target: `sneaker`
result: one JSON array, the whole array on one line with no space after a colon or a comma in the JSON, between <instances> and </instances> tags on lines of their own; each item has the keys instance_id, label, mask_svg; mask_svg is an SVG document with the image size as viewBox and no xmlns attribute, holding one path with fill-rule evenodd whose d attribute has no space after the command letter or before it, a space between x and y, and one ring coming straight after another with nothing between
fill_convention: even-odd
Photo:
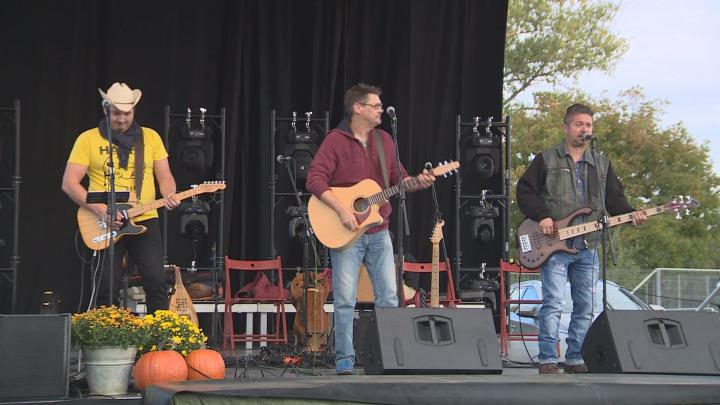
<instances>
[{"instance_id":1,"label":"sneaker","mask_svg":"<svg viewBox=\"0 0 720 405\"><path fill-rule=\"evenodd\" d=\"M587 366L583 363L575 365L566 365L564 369L564 373L567 374L581 374L588 373L588 371Z\"/></svg>"},{"instance_id":2,"label":"sneaker","mask_svg":"<svg viewBox=\"0 0 720 405\"><path fill-rule=\"evenodd\" d=\"M546 364L541 364L539 368L539 374L560 374L560 369L559 369L557 364L555 363L544 363Z\"/></svg>"},{"instance_id":3,"label":"sneaker","mask_svg":"<svg viewBox=\"0 0 720 405\"><path fill-rule=\"evenodd\" d=\"M336 375L354 375L354 361L350 358L343 358L336 361Z\"/></svg>"}]
</instances>

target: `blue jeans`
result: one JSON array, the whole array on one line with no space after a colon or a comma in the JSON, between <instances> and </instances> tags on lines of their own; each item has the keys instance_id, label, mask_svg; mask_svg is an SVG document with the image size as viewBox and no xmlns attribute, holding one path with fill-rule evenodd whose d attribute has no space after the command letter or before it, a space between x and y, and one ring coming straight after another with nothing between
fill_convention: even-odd
<instances>
[{"instance_id":1,"label":"blue jeans","mask_svg":"<svg viewBox=\"0 0 720 405\"><path fill-rule=\"evenodd\" d=\"M332 279L334 303L334 319L336 358L336 362L341 359L348 358L354 361L353 332L354 307L356 302L358 279L360 264L364 263L373 286L376 307L398 307L394 256L392 244L388 231L384 230L373 234L364 234L352 244L342 249L330 249L332 264Z\"/></svg>"},{"instance_id":2,"label":"blue jeans","mask_svg":"<svg viewBox=\"0 0 720 405\"><path fill-rule=\"evenodd\" d=\"M569 365L583 364L581 349L586 334L593 319L593 303L598 270L598 261L596 249L582 249L576 254L561 252L554 254L541 268L541 274L543 301L539 314L539 362L542 364L558 362L557 344L559 340L559 325L564 306L565 297L566 279L570 282L573 306L570 323L568 328L567 347L565 358L565 363Z\"/></svg>"}]
</instances>

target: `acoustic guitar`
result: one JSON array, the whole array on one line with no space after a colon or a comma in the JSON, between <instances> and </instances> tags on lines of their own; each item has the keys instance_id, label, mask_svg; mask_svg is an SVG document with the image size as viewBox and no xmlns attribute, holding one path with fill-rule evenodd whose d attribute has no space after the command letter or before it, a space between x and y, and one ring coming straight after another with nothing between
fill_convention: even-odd
<instances>
[{"instance_id":1,"label":"acoustic guitar","mask_svg":"<svg viewBox=\"0 0 720 405\"><path fill-rule=\"evenodd\" d=\"M298 272L291 282L290 298L296 309L296 313L293 328L293 333L298 344L303 345L309 352L324 352L331 326L329 316L323 308L329 294L329 290L324 279L320 279L318 274L311 272ZM309 285L305 285L306 277Z\"/></svg>"},{"instance_id":2,"label":"acoustic guitar","mask_svg":"<svg viewBox=\"0 0 720 405\"><path fill-rule=\"evenodd\" d=\"M164 199L159 199L146 204L138 202L117 204L117 209L126 219L121 228L116 230L103 218L99 217L90 209L83 207L79 208L77 214L78 226L83 240L87 247L95 251L107 249L111 237L115 243L123 236L141 234L148 228L144 226L134 224L133 219L147 212L164 206ZM226 188L224 181L208 181L176 194L175 199L182 200L199 194L215 192Z\"/></svg>"},{"instance_id":3,"label":"acoustic guitar","mask_svg":"<svg viewBox=\"0 0 720 405\"><path fill-rule=\"evenodd\" d=\"M335 210L313 195L309 200L308 211L310 222L315 234L324 245L330 248L339 249L349 245L362 235L368 228L382 224L384 220L379 213L380 206L387 203L389 198L400 192L400 185L396 185L383 190L376 182L370 179L365 179L350 187L330 187L339 202L354 213L359 227L354 231L347 229L342 223ZM432 169L432 174L436 177L442 176L446 177L457 171L460 165L458 162L446 162ZM419 181L416 176L403 181L405 189L415 187Z\"/></svg>"},{"instance_id":4,"label":"acoustic guitar","mask_svg":"<svg viewBox=\"0 0 720 405\"><path fill-rule=\"evenodd\" d=\"M592 208L582 208L555 223L555 228L552 234L546 235L540 231L538 222L528 219L522 222L517 231L520 251L519 261L522 266L529 269L536 269L546 262L553 254L560 252L577 253L577 249L567 247L566 240L578 236L601 230L603 225L596 221L588 222L576 225L570 225L577 216L592 214ZM668 203L652 208L642 210L647 217L663 213L674 213L678 218L684 213L689 213L689 208L699 206L698 201L688 196L681 196ZM608 226L611 227L625 223L632 222L632 213L626 213L608 218Z\"/></svg>"},{"instance_id":5,"label":"acoustic guitar","mask_svg":"<svg viewBox=\"0 0 720 405\"><path fill-rule=\"evenodd\" d=\"M170 293L169 310L189 319L197 326L199 326L197 313L192 302L192 300L188 292L185 287L181 277L181 271L180 267L174 266L175 276L175 283Z\"/></svg>"},{"instance_id":6,"label":"acoustic guitar","mask_svg":"<svg viewBox=\"0 0 720 405\"><path fill-rule=\"evenodd\" d=\"M435 225L430 239L432 244L432 262L431 285L431 297L430 308L440 308L439 299L439 244L443 237L442 228L444 225L444 220L439 220Z\"/></svg>"}]
</instances>

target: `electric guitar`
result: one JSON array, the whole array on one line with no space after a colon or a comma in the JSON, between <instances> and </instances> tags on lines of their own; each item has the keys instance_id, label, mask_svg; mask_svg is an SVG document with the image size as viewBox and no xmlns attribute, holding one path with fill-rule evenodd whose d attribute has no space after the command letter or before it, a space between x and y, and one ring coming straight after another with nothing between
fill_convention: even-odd
<instances>
[{"instance_id":1,"label":"electric guitar","mask_svg":"<svg viewBox=\"0 0 720 405\"><path fill-rule=\"evenodd\" d=\"M432 262L431 285L431 296L430 308L440 308L439 299L439 244L443 237L442 228L444 225L444 220L439 220L435 225L430 239L432 244Z\"/></svg>"},{"instance_id":2,"label":"electric guitar","mask_svg":"<svg viewBox=\"0 0 720 405\"><path fill-rule=\"evenodd\" d=\"M326 247L340 249L352 243L363 234L368 228L382 224L384 220L379 213L380 206L387 203L388 199L400 192L400 185L396 185L383 190L374 180L366 179L350 187L330 187L334 195L344 206L354 213L359 227L354 231L347 229L342 223L335 210L313 195L309 200L308 209L309 220L316 236ZM460 167L459 162L446 162L431 170L435 177L452 175ZM417 176L404 181L405 188L411 188L418 184Z\"/></svg>"},{"instance_id":3,"label":"electric guitar","mask_svg":"<svg viewBox=\"0 0 720 405\"><path fill-rule=\"evenodd\" d=\"M174 265L175 277L175 282L170 294L169 306L168 309L173 312L177 313L178 315L186 317L192 321L198 327L198 317L191 298L182 281L180 267Z\"/></svg>"},{"instance_id":4,"label":"electric guitar","mask_svg":"<svg viewBox=\"0 0 720 405\"><path fill-rule=\"evenodd\" d=\"M578 210L564 218L555 222L555 228L550 236L540 232L538 222L528 219L522 222L517 232L519 241L520 255L519 261L522 266L529 269L536 269L548 260L553 254L560 252L577 253L577 249L567 247L566 240L578 236L601 230L603 225L596 221L588 222L576 225L570 225L575 218L581 215L589 215L593 210L586 207ZM642 210L647 217L663 213L675 213L678 218L684 213L689 213L689 208L699 206L698 201L688 196L681 196L668 203L652 208ZM608 228L625 223L632 222L632 213L626 213L608 218Z\"/></svg>"},{"instance_id":5,"label":"electric guitar","mask_svg":"<svg viewBox=\"0 0 720 405\"><path fill-rule=\"evenodd\" d=\"M147 228L141 225L136 225L132 219L149 211L160 208L164 206L164 199L159 199L152 202L145 204L138 202L117 204L117 209L127 218L120 229L112 229L112 224L108 224L106 219L97 216L94 212L89 209L84 207L80 207L77 213L77 217L79 229L84 242L88 248L98 251L108 247L111 237L115 243L124 235L134 235L143 233ZM215 192L226 188L224 181L209 181L193 187L193 188L175 194L176 200L182 200L199 194Z\"/></svg>"}]
</instances>

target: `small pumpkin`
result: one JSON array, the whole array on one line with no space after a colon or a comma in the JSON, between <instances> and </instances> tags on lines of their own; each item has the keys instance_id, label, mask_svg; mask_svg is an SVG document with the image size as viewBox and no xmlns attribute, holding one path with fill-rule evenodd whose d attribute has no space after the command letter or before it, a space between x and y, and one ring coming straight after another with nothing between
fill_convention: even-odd
<instances>
[{"instance_id":1,"label":"small pumpkin","mask_svg":"<svg viewBox=\"0 0 720 405\"><path fill-rule=\"evenodd\" d=\"M225 363L221 355L216 351L208 349L198 349L191 352L185 359L188 370L188 380L222 379L225 377Z\"/></svg>"},{"instance_id":2,"label":"small pumpkin","mask_svg":"<svg viewBox=\"0 0 720 405\"><path fill-rule=\"evenodd\" d=\"M133 372L133 376L136 387L143 392L148 385L169 382L186 381L188 374L188 369L184 359L180 354L172 350L166 350L164 351L154 351L146 353L137 360Z\"/></svg>"}]
</instances>

